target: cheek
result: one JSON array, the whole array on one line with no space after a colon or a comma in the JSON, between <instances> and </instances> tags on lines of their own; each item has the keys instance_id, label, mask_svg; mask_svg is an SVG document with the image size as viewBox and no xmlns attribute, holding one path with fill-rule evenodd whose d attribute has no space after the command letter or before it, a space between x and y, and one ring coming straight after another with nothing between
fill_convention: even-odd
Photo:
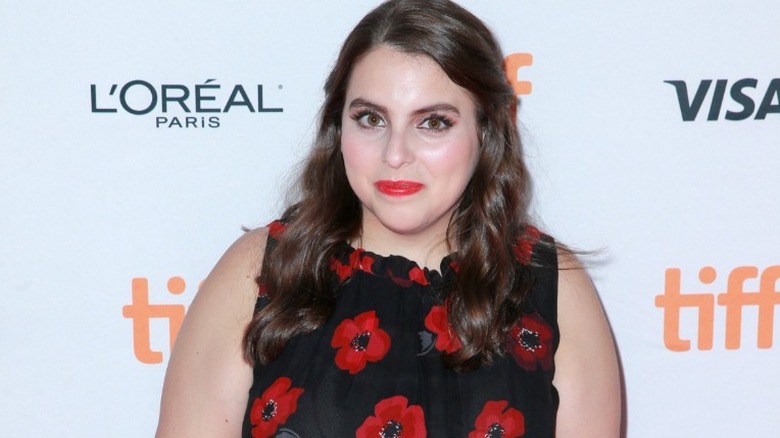
<instances>
[{"instance_id":1,"label":"cheek","mask_svg":"<svg viewBox=\"0 0 780 438\"><path fill-rule=\"evenodd\" d=\"M458 179L470 179L476 166L477 156L478 151L476 146L469 142L459 142L456 144L452 144L447 147L423 152L421 158L425 160L429 169L439 175L453 177L462 177Z\"/></svg>"},{"instance_id":2,"label":"cheek","mask_svg":"<svg viewBox=\"0 0 780 438\"><path fill-rule=\"evenodd\" d=\"M469 181L472 177L476 167L480 152L480 146L478 137L474 134L464 141L463 148L461 149L462 153L458 159L462 166L464 166L467 170Z\"/></svg>"},{"instance_id":3,"label":"cheek","mask_svg":"<svg viewBox=\"0 0 780 438\"><path fill-rule=\"evenodd\" d=\"M370 171L371 165L374 161L372 156L373 152L370 142L367 142L366 139L348 132L343 132L341 139L341 151L343 158L346 172L351 184L354 184L356 177Z\"/></svg>"},{"instance_id":4,"label":"cheek","mask_svg":"<svg viewBox=\"0 0 780 438\"><path fill-rule=\"evenodd\" d=\"M345 165L349 168L352 164L360 161L358 156L361 152L359 147L355 144L354 139L349 136L344 135L346 136L342 136L341 143L341 151L344 159Z\"/></svg>"}]
</instances>

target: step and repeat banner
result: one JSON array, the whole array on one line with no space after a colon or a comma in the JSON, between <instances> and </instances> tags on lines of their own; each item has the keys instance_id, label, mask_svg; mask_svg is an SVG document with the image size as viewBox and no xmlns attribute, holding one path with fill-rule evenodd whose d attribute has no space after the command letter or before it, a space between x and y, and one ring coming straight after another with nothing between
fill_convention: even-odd
<instances>
[{"instance_id":1,"label":"step and repeat banner","mask_svg":"<svg viewBox=\"0 0 780 438\"><path fill-rule=\"evenodd\" d=\"M347 32L377 2L360 0L315 1L138 2L2 2L0 6L0 415L0 437L148 437L155 432L163 376L174 339L200 281L243 228L262 225L279 215L284 190L311 142L324 79ZM614 330L624 373L627 436L634 438L780 437L780 331L776 309L780 310L780 55L780 3L771 0L723 1L548 2L463 0L463 4L485 20L498 35L507 58L507 72L520 98L519 124L534 182L533 214L543 228L565 243L594 253L585 258Z\"/></svg>"}]
</instances>

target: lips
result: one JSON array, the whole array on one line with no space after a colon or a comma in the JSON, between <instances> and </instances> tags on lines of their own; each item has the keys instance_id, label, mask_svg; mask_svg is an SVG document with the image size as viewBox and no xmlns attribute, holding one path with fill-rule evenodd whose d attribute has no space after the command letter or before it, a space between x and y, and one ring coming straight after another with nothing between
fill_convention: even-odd
<instances>
[{"instance_id":1,"label":"lips","mask_svg":"<svg viewBox=\"0 0 780 438\"><path fill-rule=\"evenodd\" d=\"M400 180L396 181L386 180L376 181L375 186L377 187L378 191L386 195L399 197L411 195L420 191L425 186L421 183L410 181Z\"/></svg>"}]
</instances>

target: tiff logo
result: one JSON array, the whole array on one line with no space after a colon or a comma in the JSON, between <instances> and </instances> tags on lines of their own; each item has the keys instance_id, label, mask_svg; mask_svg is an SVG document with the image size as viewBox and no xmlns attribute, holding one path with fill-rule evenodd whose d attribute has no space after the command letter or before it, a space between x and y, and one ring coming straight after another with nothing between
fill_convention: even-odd
<instances>
[{"instance_id":1,"label":"tiff logo","mask_svg":"<svg viewBox=\"0 0 780 438\"><path fill-rule=\"evenodd\" d=\"M691 341L680 337L681 308L695 308L698 313L698 339L697 346L699 350L711 350L713 346L714 316L716 304L725 308L725 348L731 350L741 348L742 312L744 306L756 306L758 310L757 347L763 349L771 348L773 343L775 306L780 304L780 292L777 284L780 277L780 264L766 268L761 273L756 266L742 266L734 268L728 275L725 291L716 295L708 293L681 293L681 270L677 268L666 269L664 293L655 297L655 306L664 309L664 344L670 351L690 351ZM699 281L706 286L714 283L718 275L715 268L707 266L699 269ZM758 290L746 290L745 283L753 279L758 280Z\"/></svg>"},{"instance_id":2,"label":"tiff logo","mask_svg":"<svg viewBox=\"0 0 780 438\"><path fill-rule=\"evenodd\" d=\"M529 53L513 53L506 56L504 60L504 65L505 73L509 82L517 95L529 95L532 91L532 82L520 79L519 71L521 68L533 65L533 55Z\"/></svg>"},{"instance_id":3,"label":"tiff logo","mask_svg":"<svg viewBox=\"0 0 780 438\"><path fill-rule=\"evenodd\" d=\"M151 364L161 363L163 359L163 352L152 349L151 342L150 323L152 319L167 319L169 331L169 348L172 349L176 338L185 316L185 306L181 304L150 304L148 278L132 278L131 287L132 295L131 304L123 306L123 316L132 320L133 332L133 347L136 358L142 363ZM167 291L174 295L181 295L186 290L186 283L181 277L173 276L167 282Z\"/></svg>"}]
</instances>

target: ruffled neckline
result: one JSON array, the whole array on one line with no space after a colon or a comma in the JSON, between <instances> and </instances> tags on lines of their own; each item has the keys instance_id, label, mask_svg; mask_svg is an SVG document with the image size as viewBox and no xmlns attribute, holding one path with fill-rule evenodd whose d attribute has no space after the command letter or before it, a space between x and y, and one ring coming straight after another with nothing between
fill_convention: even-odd
<instances>
[{"instance_id":1,"label":"ruffled neckline","mask_svg":"<svg viewBox=\"0 0 780 438\"><path fill-rule=\"evenodd\" d=\"M415 284L423 286L432 286L438 291L444 291L452 285L459 268L450 254L441 260L439 270L420 267L418 263L400 255L380 255L362 248L355 248L346 241L342 241L336 246L330 267L335 274L337 282L344 284L356 271L363 272L379 277L386 277L391 279L396 283L405 287L410 287ZM541 240L546 239L549 245L554 245L551 238L542 234L538 229L530 225L525 225L516 241L512 246L515 257L521 265L530 265L538 263L535 247ZM286 223L281 220L275 220L267 225L269 236L272 241L278 241L286 228Z\"/></svg>"},{"instance_id":2,"label":"ruffled neckline","mask_svg":"<svg viewBox=\"0 0 780 438\"><path fill-rule=\"evenodd\" d=\"M367 273L377 277L389 278L398 285L405 287L410 287L415 284L440 290L452 280L453 280L458 268L451 255L447 255L441 260L439 270L422 267L415 261L399 255L382 255L360 248L355 248L344 240L337 248L336 252L331 262L331 269L337 275L339 282L344 283L357 271Z\"/></svg>"}]
</instances>

